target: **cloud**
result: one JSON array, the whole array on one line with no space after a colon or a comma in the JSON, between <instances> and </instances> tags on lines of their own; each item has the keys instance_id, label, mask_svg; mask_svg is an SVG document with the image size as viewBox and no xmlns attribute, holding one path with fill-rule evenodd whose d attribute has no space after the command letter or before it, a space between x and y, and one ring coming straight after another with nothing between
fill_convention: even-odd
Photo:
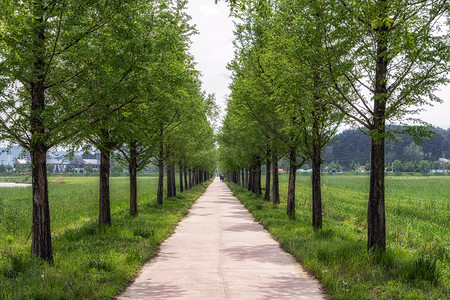
<instances>
[{"instance_id":1,"label":"cloud","mask_svg":"<svg viewBox=\"0 0 450 300\"><path fill-rule=\"evenodd\" d=\"M205 5L199 5L199 12L204 15L207 16L215 16L219 14L220 12L220 10L213 6Z\"/></svg>"}]
</instances>

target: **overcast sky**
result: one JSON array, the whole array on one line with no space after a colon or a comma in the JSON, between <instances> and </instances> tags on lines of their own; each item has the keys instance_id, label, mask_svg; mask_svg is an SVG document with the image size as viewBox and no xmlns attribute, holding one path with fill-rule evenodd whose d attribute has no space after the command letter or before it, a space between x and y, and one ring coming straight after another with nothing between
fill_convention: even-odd
<instances>
[{"instance_id":1,"label":"overcast sky","mask_svg":"<svg viewBox=\"0 0 450 300\"><path fill-rule=\"evenodd\" d=\"M199 34L192 38L191 52L194 56L197 63L197 69L204 75L201 79L203 83L203 89L208 93L214 93L216 96L216 101L222 111L223 117L226 105L226 97L229 93L228 86L230 82L230 73L225 66L233 59L233 32L234 26L229 14L229 9L226 3L222 1L215 5L213 0L189 0L188 9L188 13L192 18L191 23L196 25ZM436 94L444 100L444 104L437 104L433 107L425 107L426 111L420 114L419 118L436 126L446 129L450 126L450 85L441 89L441 91Z\"/></svg>"}]
</instances>

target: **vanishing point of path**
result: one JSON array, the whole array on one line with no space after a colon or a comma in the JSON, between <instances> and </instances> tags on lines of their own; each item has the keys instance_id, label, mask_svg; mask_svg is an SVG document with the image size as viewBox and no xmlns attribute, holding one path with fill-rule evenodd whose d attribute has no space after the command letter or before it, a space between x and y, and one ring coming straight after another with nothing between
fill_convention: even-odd
<instances>
[{"instance_id":1,"label":"vanishing point of path","mask_svg":"<svg viewBox=\"0 0 450 300\"><path fill-rule=\"evenodd\" d=\"M323 299L324 295L321 291L318 282L308 276L291 256L283 251L278 244L261 225L255 222L252 216L232 193L227 186L216 178L204 193L192 207L188 216L180 222L174 234L161 245L160 254L145 265L135 280L117 299L241 299Z\"/></svg>"}]
</instances>

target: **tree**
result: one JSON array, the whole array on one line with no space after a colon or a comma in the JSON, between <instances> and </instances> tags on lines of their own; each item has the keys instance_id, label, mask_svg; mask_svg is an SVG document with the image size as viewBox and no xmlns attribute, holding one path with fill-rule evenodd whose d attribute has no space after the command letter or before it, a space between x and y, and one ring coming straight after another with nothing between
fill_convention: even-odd
<instances>
[{"instance_id":1,"label":"tree","mask_svg":"<svg viewBox=\"0 0 450 300\"><path fill-rule=\"evenodd\" d=\"M47 167L47 172L49 173L53 173L54 169L54 165L52 164L48 164Z\"/></svg>"},{"instance_id":2,"label":"tree","mask_svg":"<svg viewBox=\"0 0 450 300\"><path fill-rule=\"evenodd\" d=\"M64 170L66 173L71 173L75 170L74 169L71 165L67 165Z\"/></svg>"},{"instance_id":3,"label":"tree","mask_svg":"<svg viewBox=\"0 0 450 300\"><path fill-rule=\"evenodd\" d=\"M70 140L109 117L130 99L123 97L113 98L115 105L109 106L105 98L91 96L99 77L113 86L116 81L104 78L109 74L117 74L122 64L109 65L103 69L101 66L129 53L120 51L124 45L118 37L126 35L133 36L133 29L139 29L142 23L133 21L140 15L135 12L146 2L134 1L62 1L18 1L14 0L2 5L3 12L0 16L2 39L0 46L0 117L0 139L19 144L30 152L32 169L33 211L32 244L31 253L49 262L53 261L50 227L50 215L48 201L48 187L46 171L46 153L51 147ZM127 77L129 72L123 73Z\"/></svg>"},{"instance_id":4,"label":"tree","mask_svg":"<svg viewBox=\"0 0 450 300\"><path fill-rule=\"evenodd\" d=\"M429 172L431 168L431 164L430 162L425 160L421 160L418 165L418 170L421 172Z\"/></svg>"},{"instance_id":5,"label":"tree","mask_svg":"<svg viewBox=\"0 0 450 300\"><path fill-rule=\"evenodd\" d=\"M431 101L439 101L433 94L438 85L447 81L446 74L449 51L447 40L447 34L439 30L439 21L448 8L446 1L421 1L412 3L408 1L377 0L365 2L329 1L323 7L323 29L325 34L328 64L328 75L333 83L333 89L341 95L341 100L333 103L356 124L365 128L371 139L371 169L368 208L368 241L367 245L369 249L379 248L384 250L386 246L384 164L385 154L384 150L386 138L393 138L392 134L386 131L387 122L403 121L407 114L417 111L416 107L427 104L426 97ZM409 127L406 132L415 136L426 133L426 129L419 127Z\"/></svg>"},{"instance_id":6,"label":"tree","mask_svg":"<svg viewBox=\"0 0 450 300\"><path fill-rule=\"evenodd\" d=\"M84 168L84 172L89 174L90 173L94 172L93 171L93 168L91 164L86 164Z\"/></svg>"},{"instance_id":7,"label":"tree","mask_svg":"<svg viewBox=\"0 0 450 300\"><path fill-rule=\"evenodd\" d=\"M392 167L395 172L399 172L403 171L403 166L401 161L399 160L395 160L392 165Z\"/></svg>"}]
</instances>

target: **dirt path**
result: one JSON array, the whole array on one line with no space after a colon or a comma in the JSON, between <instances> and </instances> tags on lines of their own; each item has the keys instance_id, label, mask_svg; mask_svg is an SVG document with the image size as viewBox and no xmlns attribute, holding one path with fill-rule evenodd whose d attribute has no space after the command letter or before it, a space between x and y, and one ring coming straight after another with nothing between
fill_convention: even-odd
<instances>
[{"instance_id":1,"label":"dirt path","mask_svg":"<svg viewBox=\"0 0 450 300\"><path fill-rule=\"evenodd\" d=\"M305 273L302 268L289 254L285 253L262 226L253 221L253 217L233 195L227 186L216 178L192 208L189 215L180 223L173 235L162 244L159 256L144 266L136 280L116 299L276 299L323 299L325 295L321 292L319 284Z\"/></svg>"}]
</instances>

